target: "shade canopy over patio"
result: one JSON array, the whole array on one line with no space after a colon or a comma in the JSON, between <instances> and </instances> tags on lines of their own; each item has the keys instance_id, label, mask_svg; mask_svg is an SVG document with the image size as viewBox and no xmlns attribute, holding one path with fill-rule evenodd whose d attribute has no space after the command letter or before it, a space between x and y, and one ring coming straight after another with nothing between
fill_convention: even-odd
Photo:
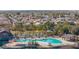
<instances>
[{"instance_id":1,"label":"shade canopy over patio","mask_svg":"<svg viewBox=\"0 0 79 59\"><path fill-rule=\"evenodd\" d=\"M0 31L0 45L1 45L5 44L9 42L10 39L11 41L14 37L11 33L6 31L2 31L1 33Z\"/></svg>"}]
</instances>

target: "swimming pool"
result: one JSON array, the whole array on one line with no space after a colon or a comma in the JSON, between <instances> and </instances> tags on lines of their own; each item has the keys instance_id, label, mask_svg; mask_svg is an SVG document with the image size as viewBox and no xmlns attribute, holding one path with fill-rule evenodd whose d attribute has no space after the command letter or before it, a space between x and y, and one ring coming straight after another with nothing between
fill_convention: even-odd
<instances>
[{"instance_id":1,"label":"swimming pool","mask_svg":"<svg viewBox=\"0 0 79 59\"><path fill-rule=\"evenodd\" d=\"M61 41L55 38L45 38L47 39L39 40L38 41L51 43L56 44L58 44L63 43Z\"/></svg>"},{"instance_id":2,"label":"swimming pool","mask_svg":"<svg viewBox=\"0 0 79 59\"><path fill-rule=\"evenodd\" d=\"M26 39L22 38L18 40L15 41L17 42L45 42L55 44L61 44L62 42L62 41L55 38L47 37L49 38L40 39L39 37L39 40Z\"/></svg>"}]
</instances>

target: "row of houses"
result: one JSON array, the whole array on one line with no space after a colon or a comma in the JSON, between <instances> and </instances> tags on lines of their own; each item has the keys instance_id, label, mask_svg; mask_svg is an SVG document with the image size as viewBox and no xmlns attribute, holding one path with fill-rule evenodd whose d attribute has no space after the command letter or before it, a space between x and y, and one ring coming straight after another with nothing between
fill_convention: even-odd
<instances>
[{"instance_id":1,"label":"row of houses","mask_svg":"<svg viewBox=\"0 0 79 59\"><path fill-rule=\"evenodd\" d=\"M36 16L28 15L29 16L25 15L27 16L22 16L22 20L23 22L28 24L33 23L37 25L42 24L43 24L48 21L56 23L58 22L62 22L66 21L72 23L70 22L77 24L79 24L79 19L77 19L75 18L75 14L71 13L70 15L62 15L64 16L59 15L58 17L54 16L51 16L51 17L48 15L40 15L42 16L37 18ZM22 13L22 15L23 15L23 14ZM21 18L21 15L20 16Z\"/></svg>"},{"instance_id":2,"label":"row of houses","mask_svg":"<svg viewBox=\"0 0 79 59\"><path fill-rule=\"evenodd\" d=\"M64 22L65 21L76 24L79 24L79 19L76 19L74 14L67 15L61 16L60 15L57 17L53 16L51 17L48 15L40 15L42 16L37 18L36 16L32 16L31 14L29 15L25 14L21 14L17 15L9 16L9 18L6 17L5 14L0 14L0 25L6 25L11 26L13 23L13 25L18 22L21 22L27 25L31 24L32 23L36 25L43 24L47 22L47 21L54 22L56 25L58 21L59 22Z\"/></svg>"}]
</instances>

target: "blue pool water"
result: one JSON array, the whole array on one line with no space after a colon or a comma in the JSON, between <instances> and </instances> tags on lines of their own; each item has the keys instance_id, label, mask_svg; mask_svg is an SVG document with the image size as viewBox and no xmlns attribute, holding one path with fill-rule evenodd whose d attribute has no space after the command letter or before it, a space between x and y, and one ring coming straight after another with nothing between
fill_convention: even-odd
<instances>
[{"instance_id":1,"label":"blue pool water","mask_svg":"<svg viewBox=\"0 0 79 59\"><path fill-rule=\"evenodd\" d=\"M15 40L18 42L35 42L33 41L40 42L38 41L42 42L46 42L55 44L59 44L62 43L60 40L53 38L48 37L48 38L37 40L24 39Z\"/></svg>"},{"instance_id":2,"label":"blue pool water","mask_svg":"<svg viewBox=\"0 0 79 59\"><path fill-rule=\"evenodd\" d=\"M42 40L37 40L39 41L51 43L56 44L63 43L59 40L54 38L47 38Z\"/></svg>"},{"instance_id":3,"label":"blue pool water","mask_svg":"<svg viewBox=\"0 0 79 59\"><path fill-rule=\"evenodd\" d=\"M32 42L32 40L28 39L21 38L16 40L18 42Z\"/></svg>"}]
</instances>

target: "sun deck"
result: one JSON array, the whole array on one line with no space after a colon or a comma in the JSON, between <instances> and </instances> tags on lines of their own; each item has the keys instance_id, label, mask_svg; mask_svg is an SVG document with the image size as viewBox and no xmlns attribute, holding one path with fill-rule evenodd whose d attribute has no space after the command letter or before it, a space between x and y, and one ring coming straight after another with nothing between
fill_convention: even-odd
<instances>
[{"instance_id":1,"label":"sun deck","mask_svg":"<svg viewBox=\"0 0 79 59\"><path fill-rule=\"evenodd\" d=\"M44 41L40 40L42 41L38 40L39 38L37 40L33 40L29 41L31 40L27 41L29 39L27 39L24 41L18 41L10 43L3 45L3 48L27 48L31 47L32 49L32 47L41 48L49 48L57 47L60 46L58 47L63 46L70 45L68 46L73 46L77 43L71 42L70 42L63 40L60 38L52 38L51 40L55 39L60 41L60 42L55 44L55 43L48 41ZM44 40L46 40L45 38ZM42 39L43 39L43 38L42 37Z\"/></svg>"}]
</instances>

